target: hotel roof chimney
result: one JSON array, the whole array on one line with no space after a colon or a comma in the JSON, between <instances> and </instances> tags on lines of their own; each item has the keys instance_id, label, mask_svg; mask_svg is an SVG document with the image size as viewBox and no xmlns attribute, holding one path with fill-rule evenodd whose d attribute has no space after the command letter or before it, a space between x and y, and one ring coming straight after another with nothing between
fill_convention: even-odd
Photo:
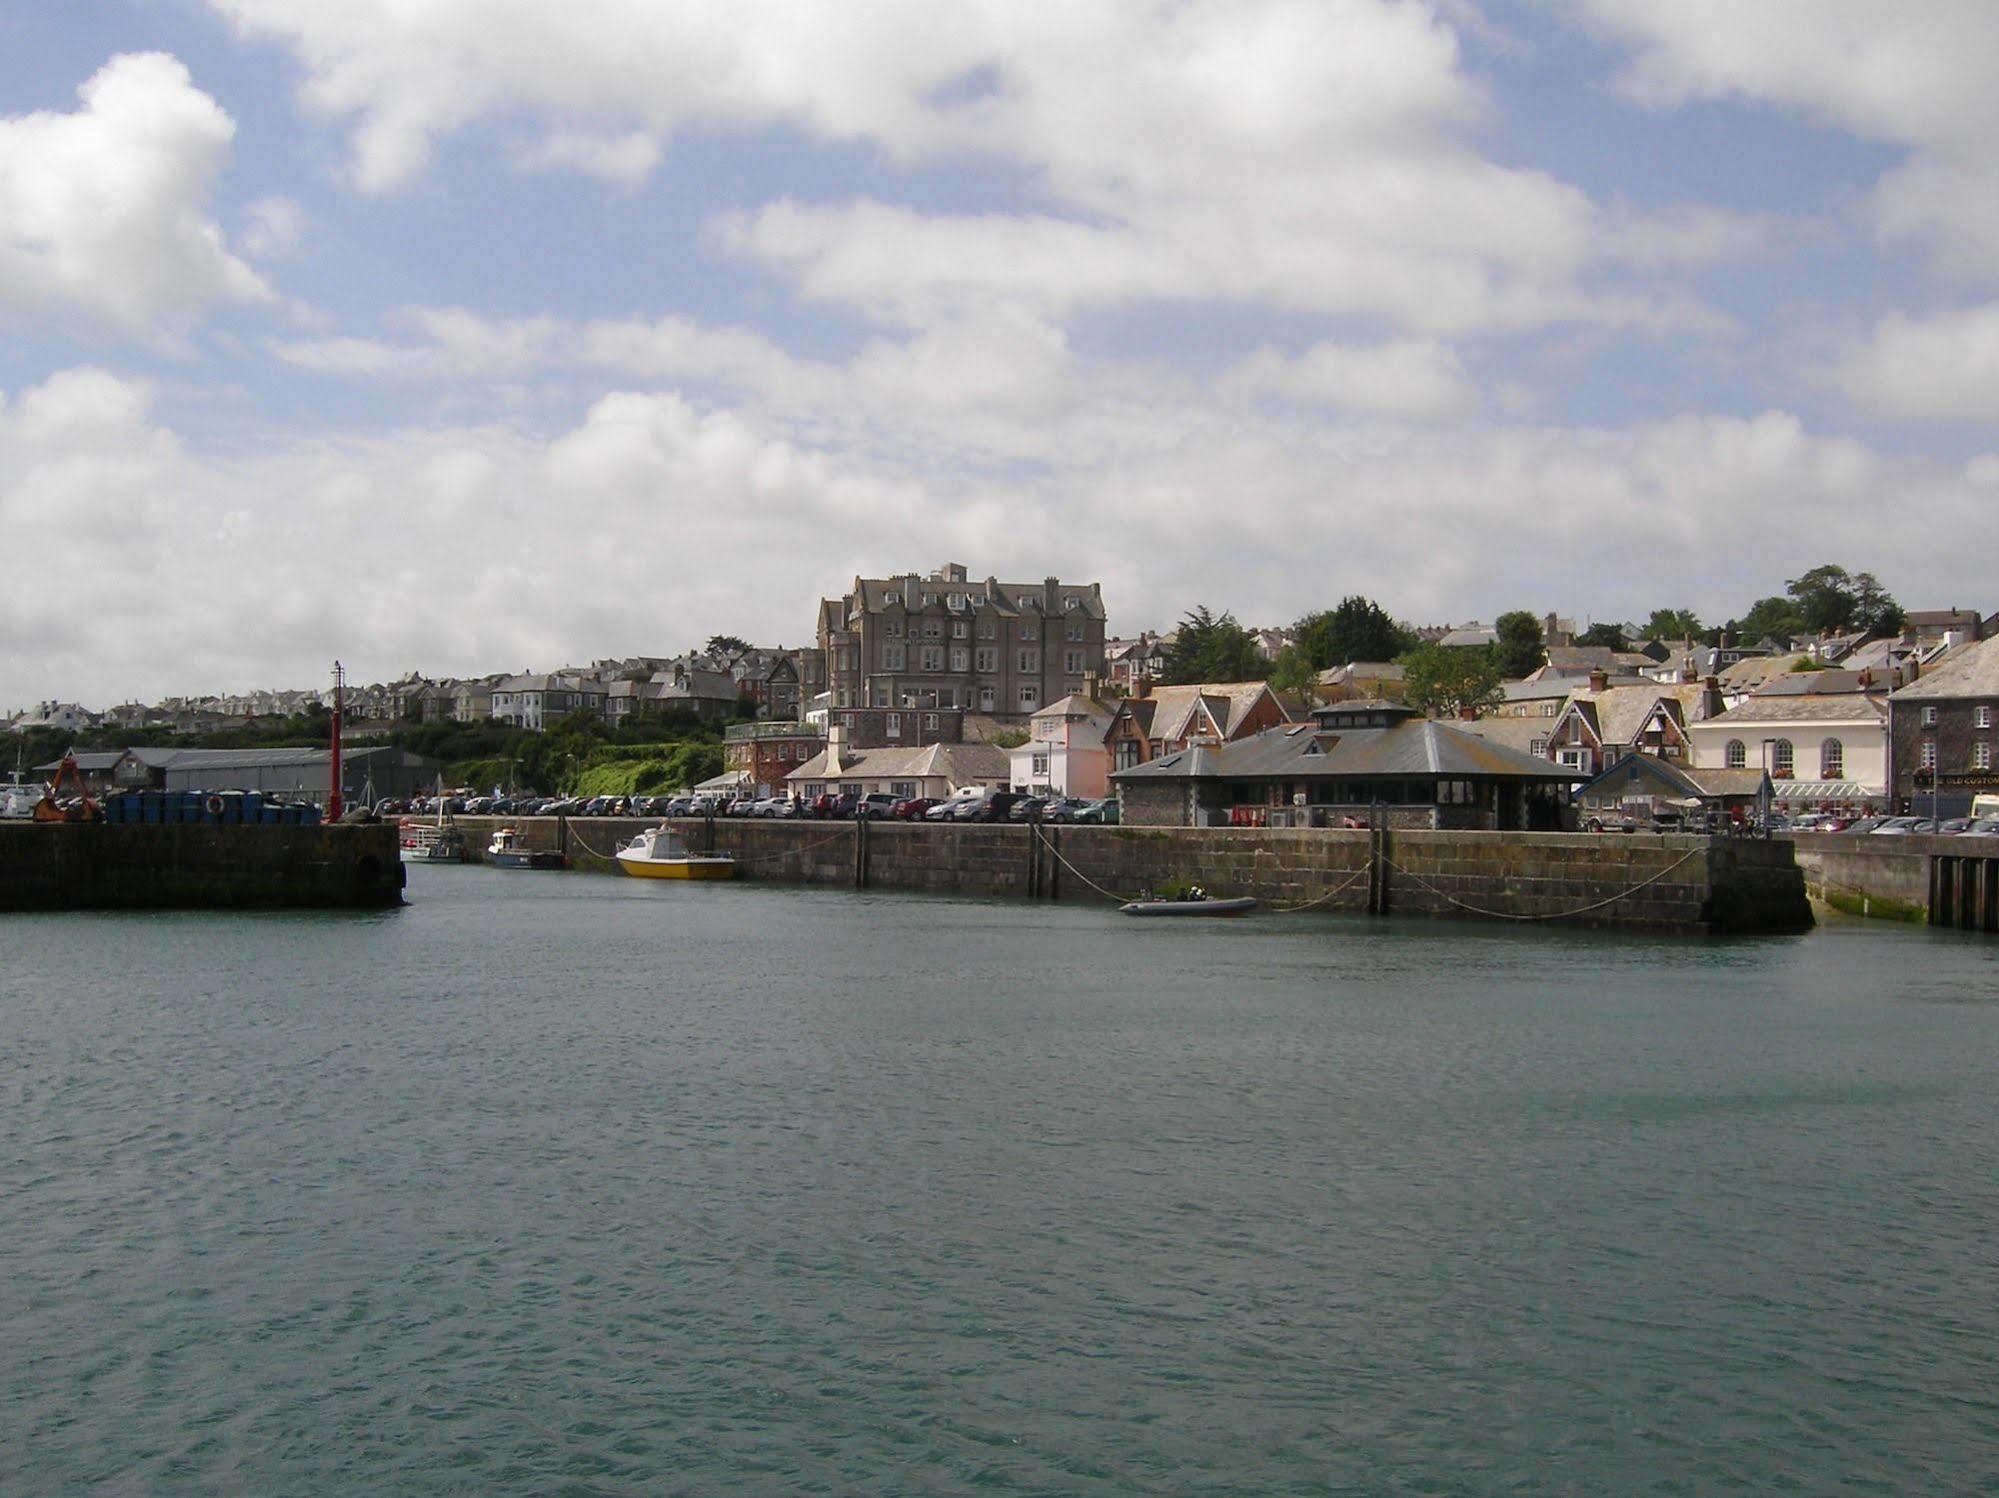
<instances>
[{"instance_id":1,"label":"hotel roof chimney","mask_svg":"<svg viewBox=\"0 0 1999 1498\"><path fill-rule=\"evenodd\" d=\"M1608 689L1608 673L1601 667L1591 669L1588 679L1590 692L1601 693Z\"/></svg>"}]
</instances>

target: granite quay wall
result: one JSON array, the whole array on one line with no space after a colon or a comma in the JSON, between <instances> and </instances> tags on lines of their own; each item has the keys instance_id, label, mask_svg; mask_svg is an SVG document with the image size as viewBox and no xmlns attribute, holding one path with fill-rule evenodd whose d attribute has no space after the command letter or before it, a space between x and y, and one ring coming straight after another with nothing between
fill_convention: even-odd
<instances>
[{"instance_id":1,"label":"granite quay wall","mask_svg":"<svg viewBox=\"0 0 1999 1498\"><path fill-rule=\"evenodd\" d=\"M1999 839L1984 837L1877 837L1869 834L1797 833L1789 839L1812 899L1847 913L1999 933Z\"/></svg>"},{"instance_id":2,"label":"granite quay wall","mask_svg":"<svg viewBox=\"0 0 1999 1498\"><path fill-rule=\"evenodd\" d=\"M1538 920L1656 930L1727 932L1803 929L1813 923L1804 883L1787 842L1688 836L1488 833L1461 831L1112 827L719 820L677 823L692 848L733 854L744 878L1103 903L1132 899L1172 885L1198 883L1217 896L1251 895L1273 907ZM510 820L532 847L564 850L580 867L606 867L615 844L647 823L606 819ZM463 818L467 834L483 847L493 819Z\"/></svg>"},{"instance_id":3,"label":"granite quay wall","mask_svg":"<svg viewBox=\"0 0 1999 1498\"><path fill-rule=\"evenodd\" d=\"M0 822L0 910L192 908L383 908L401 904L405 875L392 826L134 825Z\"/></svg>"}]
</instances>

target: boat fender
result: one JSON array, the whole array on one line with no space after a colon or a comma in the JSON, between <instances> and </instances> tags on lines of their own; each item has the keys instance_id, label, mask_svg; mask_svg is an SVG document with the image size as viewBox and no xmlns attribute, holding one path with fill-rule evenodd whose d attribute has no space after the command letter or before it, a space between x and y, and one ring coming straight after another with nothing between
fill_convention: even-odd
<instances>
[{"instance_id":1,"label":"boat fender","mask_svg":"<svg viewBox=\"0 0 1999 1498\"><path fill-rule=\"evenodd\" d=\"M224 803L221 797L217 795L210 795L207 799L205 805L207 813L213 816L220 816L224 810Z\"/></svg>"}]
</instances>

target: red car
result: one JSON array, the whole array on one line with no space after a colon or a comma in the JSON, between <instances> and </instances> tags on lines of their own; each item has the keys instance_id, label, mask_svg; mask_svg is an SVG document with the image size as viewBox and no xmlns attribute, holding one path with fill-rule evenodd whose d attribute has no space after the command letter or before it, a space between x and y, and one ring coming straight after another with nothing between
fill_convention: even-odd
<instances>
[{"instance_id":1,"label":"red car","mask_svg":"<svg viewBox=\"0 0 1999 1498\"><path fill-rule=\"evenodd\" d=\"M902 820L920 820L930 808L938 804L936 798L924 797L915 797L898 800L891 808L891 814L894 818Z\"/></svg>"}]
</instances>

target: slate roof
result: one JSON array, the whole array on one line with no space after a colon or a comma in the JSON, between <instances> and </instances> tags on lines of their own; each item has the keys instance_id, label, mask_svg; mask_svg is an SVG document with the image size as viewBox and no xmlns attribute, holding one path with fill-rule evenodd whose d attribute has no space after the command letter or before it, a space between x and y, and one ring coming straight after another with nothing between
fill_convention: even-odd
<instances>
[{"instance_id":1,"label":"slate roof","mask_svg":"<svg viewBox=\"0 0 1999 1498\"><path fill-rule=\"evenodd\" d=\"M1494 779L1568 781L1575 772L1488 741L1452 724L1398 715L1389 726L1321 728L1317 723L1283 725L1221 745L1203 745L1112 774L1112 780L1189 779L1329 779L1390 778Z\"/></svg>"},{"instance_id":2,"label":"slate roof","mask_svg":"<svg viewBox=\"0 0 1999 1498\"><path fill-rule=\"evenodd\" d=\"M1695 720L1703 690L1699 684L1665 684L1648 682L1641 685L1608 687L1604 692L1576 691L1572 705L1586 717L1604 745L1633 744L1650 720L1654 706L1663 701L1682 727Z\"/></svg>"},{"instance_id":3,"label":"slate roof","mask_svg":"<svg viewBox=\"0 0 1999 1498\"><path fill-rule=\"evenodd\" d=\"M1488 717L1469 722L1461 721L1456 726L1462 731L1471 733L1490 742L1523 754L1531 754L1535 742L1547 743L1551 736L1555 719L1544 715L1527 716Z\"/></svg>"},{"instance_id":4,"label":"slate roof","mask_svg":"<svg viewBox=\"0 0 1999 1498\"><path fill-rule=\"evenodd\" d=\"M1886 716L1886 705L1879 696L1856 692L1834 694L1765 693L1746 699L1711 720L1710 724L1731 726L1785 722L1882 722Z\"/></svg>"},{"instance_id":5,"label":"slate roof","mask_svg":"<svg viewBox=\"0 0 1999 1498\"><path fill-rule=\"evenodd\" d=\"M848 750L843 753L839 773L829 776L826 767L830 751L824 751L785 776L790 782L823 779L917 779L939 775L954 787L979 781L1007 781L1011 774L1010 752L988 744L938 743L925 746Z\"/></svg>"},{"instance_id":6,"label":"slate roof","mask_svg":"<svg viewBox=\"0 0 1999 1498\"><path fill-rule=\"evenodd\" d=\"M1965 645L1951 652L1944 662L1916 681L1894 693L1893 700L1931 700L1999 697L1999 636Z\"/></svg>"},{"instance_id":7,"label":"slate roof","mask_svg":"<svg viewBox=\"0 0 1999 1498\"><path fill-rule=\"evenodd\" d=\"M1758 795L1766 777L1763 769L1696 769L1649 755L1635 755L1617 762L1576 789L1576 799L1600 798L1605 792L1649 780L1674 795L1709 801L1725 798L1752 798Z\"/></svg>"},{"instance_id":8,"label":"slate roof","mask_svg":"<svg viewBox=\"0 0 1999 1498\"><path fill-rule=\"evenodd\" d=\"M1189 736L1198 710L1204 706L1227 738L1237 733L1255 705L1269 690L1265 682L1245 683L1217 683L1154 687L1151 694L1152 716L1146 727L1148 737L1172 742Z\"/></svg>"}]
</instances>

